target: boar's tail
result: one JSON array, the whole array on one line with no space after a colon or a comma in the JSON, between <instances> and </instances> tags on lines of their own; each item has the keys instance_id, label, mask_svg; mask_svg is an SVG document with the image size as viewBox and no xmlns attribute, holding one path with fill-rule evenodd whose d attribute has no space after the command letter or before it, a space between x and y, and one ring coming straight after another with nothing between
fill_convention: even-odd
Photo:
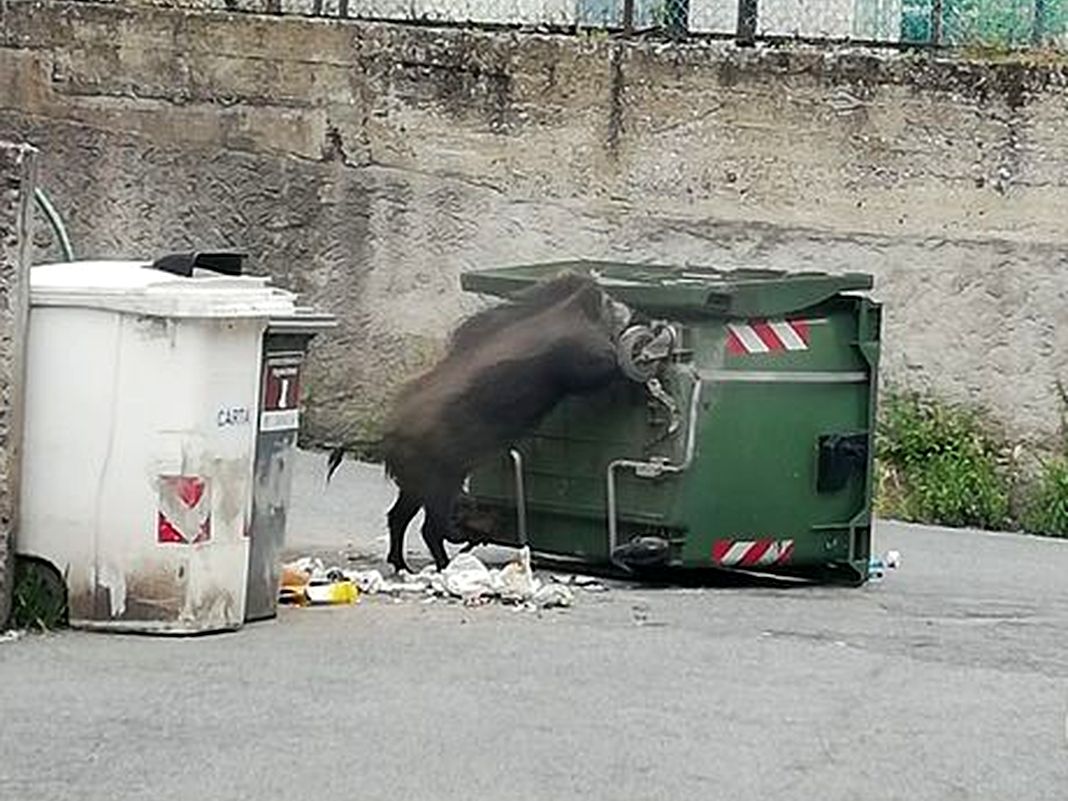
<instances>
[{"instance_id":1,"label":"boar's tail","mask_svg":"<svg viewBox=\"0 0 1068 801\"><path fill-rule=\"evenodd\" d=\"M365 439L363 440L349 440L347 444L339 445L330 450L328 456L326 482L328 483L343 460L346 452L353 452L360 458L366 458L376 462L381 450L381 441L376 439Z\"/></svg>"},{"instance_id":2,"label":"boar's tail","mask_svg":"<svg viewBox=\"0 0 1068 801\"><path fill-rule=\"evenodd\" d=\"M340 465L344 457L344 447L337 447L330 451L328 458L326 481L328 483L336 470Z\"/></svg>"}]
</instances>

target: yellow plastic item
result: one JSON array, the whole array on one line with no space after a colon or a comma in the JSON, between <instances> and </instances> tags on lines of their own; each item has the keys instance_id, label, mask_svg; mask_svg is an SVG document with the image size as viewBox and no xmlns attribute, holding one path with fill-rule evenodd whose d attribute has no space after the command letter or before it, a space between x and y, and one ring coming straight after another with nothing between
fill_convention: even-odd
<instances>
[{"instance_id":1,"label":"yellow plastic item","mask_svg":"<svg viewBox=\"0 0 1068 801\"><path fill-rule=\"evenodd\" d=\"M314 604L325 604L334 605L355 603L358 598L359 592L357 587L349 580L329 582L331 581L318 582L312 579L304 588L304 593L309 603Z\"/></svg>"}]
</instances>

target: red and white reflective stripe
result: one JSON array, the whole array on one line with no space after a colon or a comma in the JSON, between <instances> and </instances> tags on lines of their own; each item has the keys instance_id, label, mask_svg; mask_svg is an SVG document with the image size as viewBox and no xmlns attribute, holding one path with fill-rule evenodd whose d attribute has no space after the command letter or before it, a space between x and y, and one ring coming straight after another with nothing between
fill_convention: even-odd
<instances>
[{"instance_id":1,"label":"red and white reflective stripe","mask_svg":"<svg viewBox=\"0 0 1068 801\"><path fill-rule=\"evenodd\" d=\"M732 355L761 354L788 351L804 351L809 349L810 321L802 320L791 320L787 321L755 321L728 323L727 351Z\"/></svg>"},{"instance_id":2,"label":"red and white reflective stripe","mask_svg":"<svg viewBox=\"0 0 1068 801\"><path fill-rule=\"evenodd\" d=\"M712 553L713 563L720 566L739 567L765 567L786 564L793 556L794 540L760 539L758 540L718 540L713 543Z\"/></svg>"}]
</instances>

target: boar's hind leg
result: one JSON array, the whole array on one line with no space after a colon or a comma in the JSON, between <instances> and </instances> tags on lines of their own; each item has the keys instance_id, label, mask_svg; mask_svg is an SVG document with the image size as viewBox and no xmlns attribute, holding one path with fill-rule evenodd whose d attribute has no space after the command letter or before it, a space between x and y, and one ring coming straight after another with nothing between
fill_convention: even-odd
<instances>
[{"instance_id":1,"label":"boar's hind leg","mask_svg":"<svg viewBox=\"0 0 1068 801\"><path fill-rule=\"evenodd\" d=\"M455 482L441 487L427 497L425 504L426 517L422 530L423 539L439 570L443 569L448 563L448 556L444 546L445 541L457 541L458 537L455 528L454 509L461 482Z\"/></svg>"},{"instance_id":2,"label":"boar's hind leg","mask_svg":"<svg viewBox=\"0 0 1068 801\"><path fill-rule=\"evenodd\" d=\"M387 514L390 540L389 549L387 560L397 572L409 570L404 555L404 537L408 526L422 505L419 498L404 490L400 489L397 499Z\"/></svg>"}]
</instances>

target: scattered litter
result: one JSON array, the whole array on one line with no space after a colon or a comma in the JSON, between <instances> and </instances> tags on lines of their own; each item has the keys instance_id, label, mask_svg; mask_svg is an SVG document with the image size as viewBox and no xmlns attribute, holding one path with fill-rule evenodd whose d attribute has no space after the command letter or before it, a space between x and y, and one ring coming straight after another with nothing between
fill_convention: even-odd
<instances>
[{"instance_id":1,"label":"scattered litter","mask_svg":"<svg viewBox=\"0 0 1068 801\"><path fill-rule=\"evenodd\" d=\"M381 591L385 584L385 580L381 573L377 570L372 569L367 571L346 571L346 576L357 588L361 593L368 594L375 594Z\"/></svg>"},{"instance_id":2,"label":"scattered litter","mask_svg":"<svg viewBox=\"0 0 1068 801\"><path fill-rule=\"evenodd\" d=\"M14 642L22 638L26 634L25 630L13 630L15 629L4 632L0 632L0 644L8 642Z\"/></svg>"},{"instance_id":3,"label":"scattered litter","mask_svg":"<svg viewBox=\"0 0 1068 801\"><path fill-rule=\"evenodd\" d=\"M596 577L576 574L569 575L553 574L550 577L552 581L560 584L578 588L586 592L607 592L610 588Z\"/></svg>"},{"instance_id":4,"label":"scattered litter","mask_svg":"<svg viewBox=\"0 0 1068 801\"><path fill-rule=\"evenodd\" d=\"M337 580L332 578L312 578L305 587L305 595L309 604L351 604L357 600L359 592L355 585L350 581L346 579Z\"/></svg>"},{"instance_id":5,"label":"scattered litter","mask_svg":"<svg viewBox=\"0 0 1068 801\"><path fill-rule=\"evenodd\" d=\"M297 605L334 605L355 603L358 598L359 591L356 585L337 567L326 568L322 560L305 558L283 565L279 598L279 603Z\"/></svg>"},{"instance_id":6,"label":"scattered litter","mask_svg":"<svg viewBox=\"0 0 1068 801\"><path fill-rule=\"evenodd\" d=\"M460 553L445 568L442 572L442 587L447 594L459 597L463 600L469 602L494 592L493 579L488 568L476 557L469 553Z\"/></svg>"},{"instance_id":7,"label":"scattered litter","mask_svg":"<svg viewBox=\"0 0 1068 801\"><path fill-rule=\"evenodd\" d=\"M887 570L899 568L900 562L900 553L895 550L890 550L883 556L873 555L869 561L868 571L869 579L875 581L879 581L884 577Z\"/></svg>"},{"instance_id":8,"label":"scattered litter","mask_svg":"<svg viewBox=\"0 0 1068 801\"><path fill-rule=\"evenodd\" d=\"M565 585L559 583L543 585L533 596L533 603L539 608L570 607L574 600L574 593Z\"/></svg>"},{"instance_id":9,"label":"scattered litter","mask_svg":"<svg viewBox=\"0 0 1068 801\"><path fill-rule=\"evenodd\" d=\"M588 592L606 592L609 588L595 577L553 574L545 583L533 573L529 547L522 547L514 559L500 568L490 568L471 552L460 553L440 572L431 564L416 574L402 572L387 580L379 570L345 570L327 566L319 559L306 557L284 565L280 602L300 605L353 603L362 595L390 595L395 604L407 597L431 604L438 599L457 599L469 606L500 602L522 609L566 608L574 605L576 589Z\"/></svg>"},{"instance_id":10,"label":"scattered litter","mask_svg":"<svg viewBox=\"0 0 1068 801\"><path fill-rule=\"evenodd\" d=\"M520 550L520 560L511 562L492 576L494 588L501 599L506 601L523 602L534 599L537 594L541 589L539 580L534 577L531 567L530 553L529 548L525 547Z\"/></svg>"}]
</instances>

